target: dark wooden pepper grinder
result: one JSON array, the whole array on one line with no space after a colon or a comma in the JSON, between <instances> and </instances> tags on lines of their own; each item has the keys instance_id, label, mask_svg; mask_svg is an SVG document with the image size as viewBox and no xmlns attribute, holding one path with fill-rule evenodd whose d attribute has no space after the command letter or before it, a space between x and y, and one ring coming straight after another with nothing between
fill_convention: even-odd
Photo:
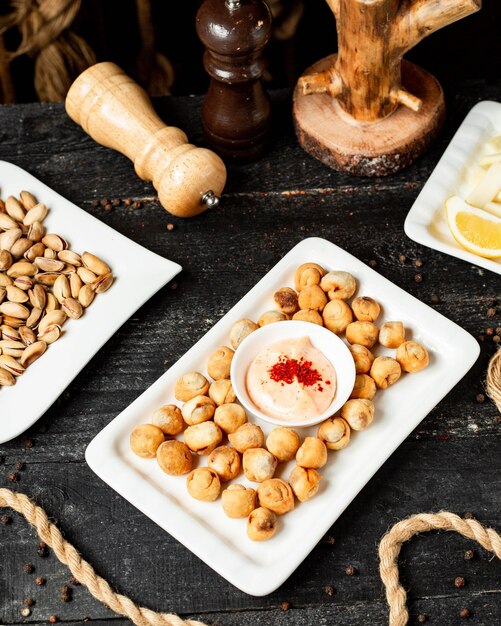
<instances>
[{"instance_id":1,"label":"dark wooden pepper grinder","mask_svg":"<svg viewBox=\"0 0 501 626\"><path fill-rule=\"evenodd\" d=\"M198 36L206 48L204 56L204 67L212 79L203 103L202 112L203 127L206 139L213 149L223 157L235 160L248 161L258 158L265 148L271 120L271 104L261 80L265 65L263 54L263 49L269 38L271 29L271 13L264 0L205 0L200 7L196 20Z\"/></svg>"}]
</instances>

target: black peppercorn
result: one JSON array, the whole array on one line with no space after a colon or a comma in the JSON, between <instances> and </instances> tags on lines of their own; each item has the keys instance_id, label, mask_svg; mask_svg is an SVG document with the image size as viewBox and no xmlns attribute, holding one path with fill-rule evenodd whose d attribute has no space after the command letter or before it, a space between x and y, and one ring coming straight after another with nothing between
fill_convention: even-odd
<instances>
[{"instance_id":1,"label":"black peppercorn","mask_svg":"<svg viewBox=\"0 0 501 626\"><path fill-rule=\"evenodd\" d=\"M454 584L456 588L460 588L464 587L466 582L464 577L460 576L459 576L455 578L454 583Z\"/></svg>"},{"instance_id":2,"label":"black peppercorn","mask_svg":"<svg viewBox=\"0 0 501 626\"><path fill-rule=\"evenodd\" d=\"M334 594L334 590L332 586L326 586L324 590L327 595L329 596L333 596Z\"/></svg>"},{"instance_id":3,"label":"black peppercorn","mask_svg":"<svg viewBox=\"0 0 501 626\"><path fill-rule=\"evenodd\" d=\"M473 550L467 550L466 552L465 550L464 558L467 560L471 560L474 558L475 554Z\"/></svg>"},{"instance_id":4,"label":"black peppercorn","mask_svg":"<svg viewBox=\"0 0 501 626\"><path fill-rule=\"evenodd\" d=\"M478 403L482 403L485 402L485 395L482 393L478 393L476 396L476 400Z\"/></svg>"},{"instance_id":5,"label":"black peppercorn","mask_svg":"<svg viewBox=\"0 0 501 626\"><path fill-rule=\"evenodd\" d=\"M290 603L286 601L285 601L280 604L280 609L283 611L288 611L290 608Z\"/></svg>"},{"instance_id":6,"label":"black peppercorn","mask_svg":"<svg viewBox=\"0 0 501 626\"><path fill-rule=\"evenodd\" d=\"M47 557L49 554L49 550L45 542L40 542L37 550L38 556L39 556L43 558Z\"/></svg>"},{"instance_id":7,"label":"black peppercorn","mask_svg":"<svg viewBox=\"0 0 501 626\"><path fill-rule=\"evenodd\" d=\"M461 618L469 618L471 614L470 613L469 609L465 608L463 608L462 610L461 608L460 614L459 614Z\"/></svg>"},{"instance_id":8,"label":"black peppercorn","mask_svg":"<svg viewBox=\"0 0 501 626\"><path fill-rule=\"evenodd\" d=\"M414 276L414 278L416 283L421 283L423 280L423 275L420 273L419 273Z\"/></svg>"},{"instance_id":9,"label":"black peppercorn","mask_svg":"<svg viewBox=\"0 0 501 626\"><path fill-rule=\"evenodd\" d=\"M425 623L429 620L428 619L427 615L423 614L419 614L417 617L417 622L421 624L424 623Z\"/></svg>"},{"instance_id":10,"label":"black peppercorn","mask_svg":"<svg viewBox=\"0 0 501 626\"><path fill-rule=\"evenodd\" d=\"M5 514L3 514L0 518L0 523L2 523L2 525L8 525L12 523L12 519L9 515Z\"/></svg>"},{"instance_id":11,"label":"black peppercorn","mask_svg":"<svg viewBox=\"0 0 501 626\"><path fill-rule=\"evenodd\" d=\"M417 267L422 267L423 265L423 261L419 259L417 259L416 261L415 259L414 265Z\"/></svg>"},{"instance_id":12,"label":"black peppercorn","mask_svg":"<svg viewBox=\"0 0 501 626\"><path fill-rule=\"evenodd\" d=\"M403 264L405 263L407 259L405 255L400 255L399 257L399 261L402 265Z\"/></svg>"},{"instance_id":13,"label":"black peppercorn","mask_svg":"<svg viewBox=\"0 0 501 626\"><path fill-rule=\"evenodd\" d=\"M345 574L349 576L353 576L357 574L358 573L358 569L356 567L352 566L347 566L349 567L345 568Z\"/></svg>"},{"instance_id":14,"label":"black peppercorn","mask_svg":"<svg viewBox=\"0 0 501 626\"><path fill-rule=\"evenodd\" d=\"M33 606L35 603L34 599L30 597L28 597L23 600L23 604L28 607Z\"/></svg>"},{"instance_id":15,"label":"black peppercorn","mask_svg":"<svg viewBox=\"0 0 501 626\"><path fill-rule=\"evenodd\" d=\"M7 476L8 480L11 482L18 482L20 477L19 478L19 474L16 472L9 472Z\"/></svg>"},{"instance_id":16,"label":"black peppercorn","mask_svg":"<svg viewBox=\"0 0 501 626\"><path fill-rule=\"evenodd\" d=\"M30 574L34 571L34 567L32 564L28 563L27 563L23 565L23 572L29 574Z\"/></svg>"},{"instance_id":17,"label":"black peppercorn","mask_svg":"<svg viewBox=\"0 0 501 626\"><path fill-rule=\"evenodd\" d=\"M41 586L45 585L46 580L44 578L40 577L36 577L35 582L36 585Z\"/></svg>"},{"instance_id":18,"label":"black peppercorn","mask_svg":"<svg viewBox=\"0 0 501 626\"><path fill-rule=\"evenodd\" d=\"M436 294L433 294L431 297L432 304L433 303L440 303L441 301L440 296Z\"/></svg>"},{"instance_id":19,"label":"black peppercorn","mask_svg":"<svg viewBox=\"0 0 501 626\"><path fill-rule=\"evenodd\" d=\"M16 470L20 471L24 471L24 470L26 466L24 462L17 462L15 465Z\"/></svg>"}]
</instances>

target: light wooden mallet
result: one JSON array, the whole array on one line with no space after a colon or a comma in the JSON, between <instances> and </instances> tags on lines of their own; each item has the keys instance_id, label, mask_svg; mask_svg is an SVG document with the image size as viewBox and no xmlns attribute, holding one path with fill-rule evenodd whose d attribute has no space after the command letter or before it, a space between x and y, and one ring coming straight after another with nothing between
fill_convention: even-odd
<instances>
[{"instance_id":1,"label":"light wooden mallet","mask_svg":"<svg viewBox=\"0 0 501 626\"><path fill-rule=\"evenodd\" d=\"M141 179L151 181L158 192L160 202L167 211L178 217L191 217L217 205L226 181L226 170L223 161L212 151L189 144L186 134L176 127L168 126L158 117L146 92L116 65L108 61L90 67L77 78L68 91L65 104L68 115L88 133L98 143L121 152L134 162L135 170Z\"/></svg>"}]
</instances>

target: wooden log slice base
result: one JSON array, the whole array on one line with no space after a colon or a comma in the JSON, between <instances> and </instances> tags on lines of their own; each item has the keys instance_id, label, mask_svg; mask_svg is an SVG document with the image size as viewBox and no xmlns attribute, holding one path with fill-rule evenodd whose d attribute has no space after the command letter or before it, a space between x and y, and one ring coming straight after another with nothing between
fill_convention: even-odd
<instances>
[{"instance_id":1,"label":"wooden log slice base","mask_svg":"<svg viewBox=\"0 0 501 626\"><path fill-rule=\"evenodd\" d=\"M445 104L442 88L433 76L418 66L404 60L402 64L402 84L404 88L421 99L423 103L421 110L417 113L401 105L390 115L380 121L370 123L358 122L342 110L338 102L328 94L319 93L303 96L296 85L293 97L293 117L297 137L304 150L333 169L359 176L382 176L392 174L408 166L419 156L424 153L437 136L445 119ZM325 70L335 64L336 54L323 58L305 71L305 75Z\"/></svg>"}]
</instances>

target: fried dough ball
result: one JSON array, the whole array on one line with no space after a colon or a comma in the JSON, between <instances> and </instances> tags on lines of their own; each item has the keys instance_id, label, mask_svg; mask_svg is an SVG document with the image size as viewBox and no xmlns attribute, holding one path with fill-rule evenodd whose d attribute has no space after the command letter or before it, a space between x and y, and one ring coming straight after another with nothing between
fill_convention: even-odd
<instances>
[{"instance_id":1,"label":"fried dough ball","mask_svg":"<svg viewBox=\"0 0 501 626\"><path fill-rule=\"evenodd\" d=\"M398 381L401 375L401 366L395 359L385 356L380 356L375 359L370 370L370 375L374 380L378 388L385 389Z\"/></svg>"},{"instance_id":2,"label":"fried dough ball","mask_svg":"<svg viewBox=\"0 0 501 626\"><path fill-rule=\"evenodd\" d=\"M270 479L261 483L257 490L259 505L272 511L278 515L282 515L294 509L294 496L290 485L281 479Z\"/></svg>"},{"instance_id":3,"label":"fried dough ball","mask_svg":"<svg viewBox=\"0 0 501 626\"><path fill-rule=\"evenodd\" d=\"M155 410L152 416L152 424L160 428L165 435L173 436L178 434L183 431L184 423L181 411L176 405L170 404L169 405L165 405Z\"/></svg>"},{"instance_id":4,"label":"fried dough ball","mask_svg":"<svg viewBox=\"0 0 501 626\"><path fill-rule=\"evenodd\" d=\"M249 516L252 511L256 508L256 498L257 494L255 490L251 488L247 488L240 484L231 484L222 493L222 501L223 509L227 516L231 518L244 518Z\"/></svg>"},{"instance_id":5,"label":"fried dough ball","mask_svg":"<svg viewBox=\"0 0 501 626\"><path fill-rule=\"evenodd\" d=\"M192 470L193 460L190 450L183 442L175 440L171 440L163 442L158 448L156 456L160 468L166 473L173 476L179 476L187 473Z\"/></svg>"},{"instance_id":6,"label":"fried dough ball","mask_svg":"<svg viewBox=\"0 0 501 626\"><path fill-rule=\"evenodd\" d=\"M272 430L266 439L266 447L275 457L280 462L289 461L294 458L300 446L300 438L297 432L291 428L283 427L279 427Z\"/></svg>"},{"instance_id":7,"label":"fried dough ball","mask_svg":"<svg viewBox=\"0 0 501 626\"><path fill-rule=\"evenodd\" d=\"M249 448L243 454L243 470L248 480L255 482L262 482L273 477L277 464L277 459L269 452L263 448Z\"/></svg>"},{"instance_id":8,"label":"fried dough ball","mask_svg":"<svg viewBox=\"0 0 501 626\"><path fill-rule=\"evenodd\" d=\"M241 405L234 403L227 403L217 407L214 416L214 421L221 429L224 433L228 434L233 433L238 430L241 426L247 422L247 417L245 411Z\"/></svg>"},{"instance_id":9,"label":"fried dough ball","mask_svg":"<svg viewBox=\"0 0 501 626\"><path fill-rule=\"evenodd\" d=\"M207 371L209 375L215 380L226 379L230 377L230 373L231 363L235 352L230 348L226 346L221 346L217 351L212 354L208 362Z\"/></svg>"},{"instance_id":10,"label":"fried dough ball","mask_svg":"<svg viewBox=\"0 0 501 626\"><path fill-rule=\"evenodd\" d=\"M298 296L296 292L292 289L288 287L284 287L279 289L275 292L273 297L278 309L283 313L287 315L291 315L295 313L298 309Z\"/></svg>"},{"instance_id":11,"label":"fried dough ball","mask_svg":"<svg viewBox=\"0 0 501 626\"><path fill-rule=\"evenodd\" d=\"M350 396L350 398L355 399L367 399L372 400L376 393L376 385L374 380L369 376L365 374L357 374L355 380L354 387Z\"/></svg>"},{"instance_id":12,"label":"fried dough ball","mask_svg":"<svg viewBox=\"0 0 501 626\"><path fill-rule=\"evenodd\" d=\"M289 483L294 493L300 502L303 502L310 499L318 492L321 476L315 469L304 468L296 465L291 472L289 476Z\"/></svg>"},{"instance_id":13,"label":"fried dough ball","mask_svg":"<svg viewBox=\"0 0 501 626\"><path fill-rule=\"evenodd\" d=\"M200 372L188 372L178 379L175 385L174 392L176 399L183 402L186 402L196 396L206 394L209 388L209 382Z\"/></svg>"},{"instance_id":14,"label":"fried dough ball","mask_svg":"<svg viewBox=\"0 0 501 626\"><path fill-rule=\"evenodd\" d=\"M341 299L345 300L351 298L357 289L357 284L355 278L347 272L343 271L330 271L321 279L320 286L323 291L327 293L330 300L337 299Z\"/></svg>"},{"instance_id":15,"label":"fried dough ball","mask_svg":"<svg viewBox=\"0 0 501 626\"><path fill-rule=\"evenodd\" d=\"M296 456L296 461L297 465L307 468L318 469L324 466L327 461L327 449L323 441L315 437L306 437L303 443L298 450Z\"/></svg>"},{"instance_id":16,"label":"fried dough ball","mask_svg":"<svg viewBox=\"0 0 501 626\"><path fill-rule=\"evenodd\" d=\"M232 384L230 379L221 379L212 383L209 388L209 396L214 402L218 406L228 403L232 403L236 400L236 395L233 389Z\"/></svg>"},{"instance_id":17,"label":"fried dough ball","mask_svg":"<svg viewBox=\"0 0 501 626\"><path fill-rule=\"evenodd\" d=\"M422 344L414 341L406 341L397 348L396 359L404 371L410 373L417 372L427 367L429 363L429 357L428 352Z\"/></svg>"},{"instance_id":18,"label":"fried dough ball","mask_svg":"<svg viewBox=\"0 0 501 626\"><path fill-rule=\"evenodd\" d=\"M267 508L260 507L253 510L248 517L247 528L247 534L250 539L254 541L262 541L270 539L275 534L277 527L277 518L275 514Z\"/></svg>"},{"instance_id":19,"label":"fried dough ball","mask_svg":"<svg viewBox=\"0 0 501 626\"><path fill-rule=\"evenodd\" d=\"M354 314L358 321L374 322L380 314L380 304L372 298L364 296L362 297L358 297L354 299L351 305Z\"/></svg>"},{"instance_id":20,"label":"fried dough ball","mask_svg":"<svg viewBox=\"0 0 501 626\"><path fill-rule=\"evenodd\" d=\"M385 322L381 327L379 333L379 343L388 348L398 348L405 340L405 329L403 324L400 320L395 322Z\"/></svg>"},{"instance_id":21,"label":"fried dough ball","mask_svg":"<svg viewBox=\"0 0 501 626\"><path fill-rule=\"evenodd\" d=\"M340 450L346 447L350 441L351 433L350 426L345 420L340 417L331 417L323 422L319 427L317 433L318 438L322 441L329 450Z\"/></svg>"},{"instance_id":22,"label":"fried dough ball","mask_svg":"<svg viewBox=\"0 0 501 626\"><path fill-rule=\"evenodd\" d=\"M192 451L200 455L209 454L213 451L222 440L223 436L221 429L212 421L206 421L187 428L184 433L185 443Z\"/></svg>"},{"instance_id":23,"label":"fried dough ball","mask_svg":"<svg viewBox=\"0 0 501 626\"><path fill-rule=\"evenodd\" d=\"M215 501L219 497L221 486L220 480L218 475L214 470L207 467L202 467L191 471L187 478L187 490L192 497L198 500L209 502Z\"/></svg>"},{"instance_id":24,"label":"fried dough ball","mask_svg":"<svg viewBox=\"0 0 501 626\"><path fill-rule=\"evenodd\" d=\"M185 422L190 426L210 420L214 415L216 408L214 401L208 397L200 395L193 398L184 404L182 408L182 415Z\"/></svg>"},{"instance_id":25,"label":"fried dough ball","mask_svg":"<svg viewBox=\"0 0 501 626\"><path fill-rule=\"evenodd\" d=\"M333 299L325 307L322 314L324 324L326 328L337 334L344 332L353 319L353 315L350 307L343 299Z\"/></svg>"},{"instance_id":26,"label":"fried dough ball","mask_svg":"<svg viewBox=\"0 0 501 626\"><path fill-rule=\"evenodd\" d=\"M373 421L375 409L374 404L371 400L365 399L353 399L347 401L341 409L341 416L349 425L354 431L361 431L367 428Z\"/></svg>"},{"instance_id":27,"label":"fried dough ball","mask_svg":"<svg viewBox=\"0 0 501 626\"><path fill-rule=\"evenodd\" d=\"M300 291L298 299L298 305L301 310L315 310L321 312L324 308L328 301L327 297L322 289L317 285L305 287Z\"/></svg>"},{"instance_id":28,"label":"fried dough ball","mask_svg":"<svg viewBox=\"0 0 501 626\"><path fill-rule=\"evenodd\" d=\"M252 423L245 423L233 433L228 434L228 439L232 446L239 452L243 454L247 450L253 448L262 448L264 444L264 433L259 425Z\"/></svg>"},{"instance_id":29,"label":"fried dough ball","mask_svg":"<svg viewBox=\"0 0 501 626\"><path fill-rule=\"evenodd\" d=\"M226 482L233 479L240 473L241 463L239 454L234 448L227 446L219 446L211 452L208 458L208 467L215 471L223 482Z\"/></svg>"},{"instance_id":30,"label":"fried dough ball","mask_svg":"<svg viewBox=\"0 0 501 626\"><path fill-rule=\"evenodd\" d=\"M325 274L325 270L320 265L313 263L304 263L297 268L294 275L294 282L296 291L300 292L303 288L318 285Z\"/></svg>"},{"instance_id":31,"label":"fried dough ball","mask_svg":"<svg viewBox=\"0 0 501 626\"><path fill-rule=\"evenodd\" d=\"M357 374L364 374L369 372L373 362L375 358L371 351L364 346L357 344L349 345L349 349L352 355L354 361Z\"/></svg>"},{"instance_id":32,"label":"fried dough ball","mask_svg":"<svg viewBox=\"0 0 501 626\"><path fill-rule=\"evenodd\" d=\"M300 310L294 314L292 318L293 320L310 322L318 325L323 326L323 322L322 317L317 311L313 310Z\"/></svg>"},{"instance_id":33,"label":"fried dough ball","mask_svg":"<svg viewBox=\"0 0 501 626\"><path fill-rule=\"evenodd\" d=\"M238 347L247 336L259 328L257 324L252 321L248 319L243 319L234 323L230 331L230 343L235 351Z\"/></svg>"},{"instance_id":34,"label":"fried dough ball","mask_svg":"<svg viewBox=\"0 0 501 626\"><path fill-rule=\"evenodd\" d=\"M158 448L165 439L164 433L162 431L158 426L149 424L141 424L133 429L130 435L130 448L136 455L142 458L154 458Z\"/></svg>"},{"instance_id":35,"label":"fried dough ball","mask_svg":"<svg viewBox=\"0 0 501 626\"><path fill-rule=\"evenodd\" d=\"M271 323L273 323L287 320L287 316L280 311L276 310L271 310L273 311L268 311L262 314L258 320L258 326L261 327Z\"/></svg>"},{"instance_id":36,"label":"fried dough ball","mask_svg":"<svg viewBox=\"0 0 501 626\"><path fill-rule=\"evenodd\" d=\"M346 338L349 343L354 344L358 344L368 348L372 348L378 339L378 328L370 322L357 321L349 324L346 329Z\"/></svg>"}]
</instances>

